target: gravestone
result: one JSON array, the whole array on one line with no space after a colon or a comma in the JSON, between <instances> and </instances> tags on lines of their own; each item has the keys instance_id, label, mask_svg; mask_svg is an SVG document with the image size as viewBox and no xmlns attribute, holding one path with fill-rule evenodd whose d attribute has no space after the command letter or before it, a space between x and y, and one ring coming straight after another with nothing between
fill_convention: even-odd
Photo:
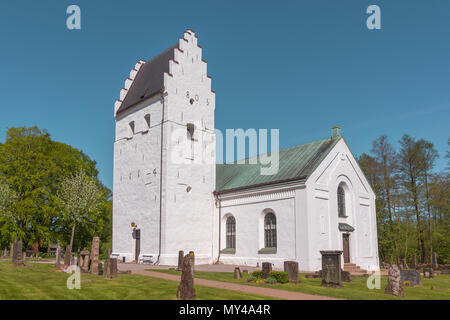
<instances>
[{"instance_id":1,"label":"gravestone","mask_svg":"<svg viewBox=\"0 0 450 320\"><path fill-rule=\"evenodd\" d=\"M182 270L182 267L184 255L184 251L180 250L179 252L178 259L178 263L177 270L180 271Z\"/></svg>"},{"instance_id":2,"label":"gravestone","mask_svg":"<svg viewBox=\"0 0 450 320\"><path fill-rule=\"evenodd\" d=\"M61 263L60 261L61 253L61 248L59 244L58 243L56 250L56 257L55 255L56 260L55 265L57 267L59 267Z\"/></svg>"},{"instance_id":3,"label":"gravestone","mask_svg":"<svg viewBox=\"0 0 450 320\"><path fill-rule=\"evenodd\" d=\"M88 250L84 249L80 252L80 256L82 257L83 261L83 263L81 267L80 266L81 272L87 273L89 270L89 265L90 253Z\"/></svg>"},{"instance_id":4,"label":"gravestone","mask_svg":"<svg viewBox=\"0 0 450 320\"><path fill-rule=\"evenodd\" d=\"M241 279L241 272L239 267L235 267L234 272L234 279Z\"/></svg>"},{"instance_id":5,"label":"gravestone","mask_svg":"<svg viewBox=\"0 0 450 320\"><path fill-rule=\"evenodd\" d=\"M342 270L341 273L341 281L346 282L351 282L351 275L349 271L346 271Z\"/></svg>"},{"instance_id":6,"label":"gravestone","mask_svg":"<svg viewBox=\"0 0 450 320\"><path fill-rule=\"evenodd\" d=\"M417 267L417 259L416 254L412 254L411 267L412 269L416 269Z\"/></svg>"},{"instance_id":7,"label":"gravestone","mask_svg":"<svg viewBox=\"0 0 450 320\"><path fill-rule=\"evenodd\" d=\"M104 271L103 275L106 277L110 277L110 262L111 250L112 249L108 248L106 262L105 260L104 267ZM117 259L116 262L117 264Z\"/></svg>"},{"instance_id":8,"label":"gravestone","mask_svg":"<svg viewBox=\"0 0 450 320\"><path fill-rule=\"evenodd\" d=\"M83 267L84 261L83 256L81 255L79 255L78 260L77 266L81 269L82 265Z\"/></svg>"},{"instance_id":9,"label":"gravestone","mask_svg":"<svg viewBox=\"0 0 450 320\"><path fill-rule=\"evenodd\" d=\"M425 278L434 278L434 272L433 268L424 267L423 269L423 273Z\"/></svg>"},{"instance_id":10,"label":"gravestone","mask_svg":"<svg viewBox=\"0 0 450 320\"><path fill-rule=\"evenodd\" d=\"M12 262L15 267L22 266L24 265L24 262L22 250L22 240L17 240L17 238L15 238L13 245L13 251Z\"/></svg>"},{"instance_id":11,"label":"gravestone","mask_svg":"<svg viewBox=\"0 0 450 320\"><path fill-rule=\"evenodd\" d=\"M402 269L408 269L408 264L407 266L406 258L402 259L401 260Z\"/></svg>"},{"instance_id":12,"label":"gravestone","mask_svg":"<svg viewBox=\"0 0 450 320\"><path fill-rule=\"evenodd\" d=\"M412 270L404 270L400 271L400 276L402 285L405 285L405 282L409 283L409 286L419 286L421 285L421 281L420 274L417 270L410 269Z\"/></svg>"},{"instance_id":13,"label":"gravestone","mask_svg":"<svg viewBox=\"0 0 450 320\"><path fill-rule=\"evenodd\" d=\"M287 273L289 278L289 282L295 283L299 283L298 272L298 262L294 261L285 261L284 264L284 272L286 272Z\"/></svg>"},{"instance_id":14,"label":"gravestone","mask_svg":"<svg viewBox=\"0 0 450 320\"><path fill-rule=\"evenodd\" d=\"M249 271L245 269L241 272L244 274L248 274Z\"/></svg>"},{"instance_id":15,"label":"gravestone","mask_svg":"<svg viewBox=\"0 0 450 320\"><path fill-rule=\"evenodd\" d=\"M191 258L191 254L184 256L183 261L181 279L180 284L177 291L176 297L183 300L195 300L196 296L195 294L193 266L192 265L193 259Z\"/></svg>"},{"instance_id":16,"label":"gravestone","mask_svg":"<svg viewBox=\"0 0 450 320\"><path fill-rule=\"evenodd\" d=\"M71 249L70 245L67 245L66 248L64 260L64 264L66 267L70 266L71 253Z\"/></svg>"},{"instance_id":17,"label":"gravestone","mask_svg":"<svg viewBox=\"0 0 450 320\"><path fill-rule=\"evenodd\" d=\"M272 270L272 263L267 262L263 262L262 265L262 279L267 279L269 276L269 274Z\"/></svg>"},{"instance_id":18,"label":"gravestone","mask_svg":"<svg viewBox=\"0 0 450 320\"><path fill-rule=\"evenodd\" d=\"M99 274L98 266L99 262L99 250L100 242L99 237L94 237L92 243L91 253L91 257L90 272L93 274Z\"/></svg>"},{"instance_id":19,"label":"gravestone","mask_svg":"<svg viewBox=\"0 0 450 320\"><path fill-rule=\"evenodd\" d=\"M439 268L437 256L436 252L433 252L432 255L432 268L435 270Z\"/></svg>"},{"instance_id":20,"label":"gravestone","mask_svg":"<svg viewBox=\"0 0 450 320\"><path fill-rule=\"evenodd\" d=\"M322 282L321 286L324 286L336 288L342 288L341 279L341 259L342 251L336 250L329 251L320 251L322 258L322 268L321 272Z\"/></svg>"},{"instance_id":21,"label":"gravestone","mask_svg":"<svg viewBox=\"0 0 450 320\"><path fill-rule=\"evenodd\" d=\"M191 262L192 274L196 273L195 272L195 256L194 251L190 251L189 253L190 259L191 257Z\"/></svg>"},{"instance_id":22,"label":"gravestone","mask_svg":"<svg viewBox=\"0 0 450 320\"><path fill-rule=\"evenodd\" d=\"M109 259L108 273L108 277L113 278L117 278L118 274L118 270L117 263L118 262L117 258L111 258L113 259Z\"/></svg>"},{"instance_id":23,"label":"gravestone","mask_svg":"<svg viewBox=\"0 0 450 320\"><path fill-rule=\"evenodd\" d=\"M401 280L401 273L398 267L398 266L393 264L389 267L388 276L388 283L385 289L385 293L387 294L391 294L391 295L403 297L404 293Z\"/></svg>"}]
</instances>

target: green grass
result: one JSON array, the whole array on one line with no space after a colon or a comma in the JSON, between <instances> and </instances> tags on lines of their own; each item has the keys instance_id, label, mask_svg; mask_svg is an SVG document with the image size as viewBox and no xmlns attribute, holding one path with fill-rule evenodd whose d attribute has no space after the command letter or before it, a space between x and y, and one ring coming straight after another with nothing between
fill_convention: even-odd
<instances>
[{"instance_id":1,"label":"green grass","mask_svg":"<svg viewBox=\"0 0 450 320\"><path fill-rule=\"evenodd\" d=\"M195 277L198 278L236 283L247 285L265 287L290 291L340 298L362 300L399 300L403 299L410 300L450 300L450 275L439 275L432 279L426 279L422 277L422 286L418 287L404 287L405 297L401 298L386 294L384 294L384 290L387 284L387 276L381 276L381 289L368 290L366 283L368 278L352 278L352 283L343 282L343 289L339 289L324 287L320 286L321 282L321 278L311 279L306 279L304 275L299 274L301 284L280 284L270 285L250 283L246 281L247 275L243 274L243 280L235 280L233 272L208 272L196 271ZM171 270L157 270L151 269L154 271L172 274L180 274L180 272Z\"/></svg>"},{"instance_id":2,"label":"green grass","mask_svg":"<svg viewBox=\"0 0 450 320\"><path fill-rule=\"evenodd\" d=\"M85 274L81 274L81 290L68 290L65 284L70 274L55 272L54 266L49 264L27 263L27 267L14 267L8 262L0 262L0 300L117 300L174 300L178 286L178 282L148 277L148 276L125 274L119 274L118 278L110 280L100 276ZM256 300L269 299L262 296L200 286L195 286L197 299L206 300Z\"/></svg>"}]
</instances>

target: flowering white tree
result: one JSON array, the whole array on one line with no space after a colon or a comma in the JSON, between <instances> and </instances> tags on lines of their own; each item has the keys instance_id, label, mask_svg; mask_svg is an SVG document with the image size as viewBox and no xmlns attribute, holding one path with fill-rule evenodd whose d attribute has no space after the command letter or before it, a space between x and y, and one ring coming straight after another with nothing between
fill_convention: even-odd
<instances>
[{"instance_id":1,"label":"flowering white tree","mask_svg":"<svg viewBox=\"0 0 450 320\"><path fill-rule=\"evenodd\" d=\"M12 208L13 203L18 199L16 192L11 189L8 184L2 183L0 183L0 215L4 217L13 221L15 221L15 216L13 211Z\"/></svg>"},{"instance_id":2,"label":"flowering white tree","mask_svg":"<svg viewBox=\"0 0 450 320\"><path fill-rule=\"evenodd\" d=\"M70 243L70 247L72 250L73 241L76 227L84 224L89 219L91 214L101 206L103 194L102 191L95 180L88 176L80 169L76 174L71 177L67 178L62 182L60 191L58 195L59 200L64 210L63 214L65 219L72 223L72 230Z\"/></svg>"}]
</instances>

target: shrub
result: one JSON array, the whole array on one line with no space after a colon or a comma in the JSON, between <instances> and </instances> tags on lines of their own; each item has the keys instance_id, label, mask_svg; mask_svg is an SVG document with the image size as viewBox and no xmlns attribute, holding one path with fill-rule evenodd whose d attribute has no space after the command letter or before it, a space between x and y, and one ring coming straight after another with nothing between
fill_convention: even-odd
<instances>
[{"instance_id":1,"label":"shrub","mask_svg":"<svg viewBox=\"0 0 450 320\"><path fill-rule=\"evenodd\" d=\"M251 274L251 276L253 276L259 279L262 277L262 271L260 270L255 270L257 271L253 271Z\"/></svg>"},{"instance_id":2,"label":"shrub","mask_svg":"<svg viewBox=\"0 0 450 320\"><path fill-rule=\"evenodd\" d=\"M252 275L250 275L247 277L247 281L250 282L255 282L259 279L258 278Z\"/></svg>"},{"instance_id":3,"label":"shrub","mask_svg":"<svg viewBox=\"0 0 450 320\"><path fill-rule=\"evenodd\" d=\"M270 277L275 278L277 282L281 283L285 283L289 282L288 272L275 271L271 271L269 274Z\"/></svg>"},{"instance_id":4,"label":"shrub","mask_svg":"<svg viewBox=\"0 0 450 320\"><path fill-rule=\"evenodd\" d=\"M269 277L264 281L269 284L274 284L278 282L277 279L276 279L273 277Z\"/></svg>"}]
</instances>

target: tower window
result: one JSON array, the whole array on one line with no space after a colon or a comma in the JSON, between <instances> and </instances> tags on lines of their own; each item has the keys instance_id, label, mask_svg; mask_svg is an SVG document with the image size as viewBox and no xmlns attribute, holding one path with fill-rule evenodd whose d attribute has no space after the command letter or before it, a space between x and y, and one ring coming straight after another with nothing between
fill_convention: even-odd
<instances>
[{"instance_id":1,"label":"tower window","mask_svg":"<svg viewBox=\"0 0 450 320\"><path fill-rule=\"evenodd\" d=\"M129 133L130 139L135 133L135 122L133 121L132 120L129 124Z\"/></svg>"},{"instance_id":2,"label":"tower window","mask_svg":"<svg viewBox=\"0 0 450 320\"><path fill-rule=\"evenodd\" d=\"M148 131L150 128L150 114L146 114L144 117L145 121L145 131Z\"/></svg>"}]
</instances>

